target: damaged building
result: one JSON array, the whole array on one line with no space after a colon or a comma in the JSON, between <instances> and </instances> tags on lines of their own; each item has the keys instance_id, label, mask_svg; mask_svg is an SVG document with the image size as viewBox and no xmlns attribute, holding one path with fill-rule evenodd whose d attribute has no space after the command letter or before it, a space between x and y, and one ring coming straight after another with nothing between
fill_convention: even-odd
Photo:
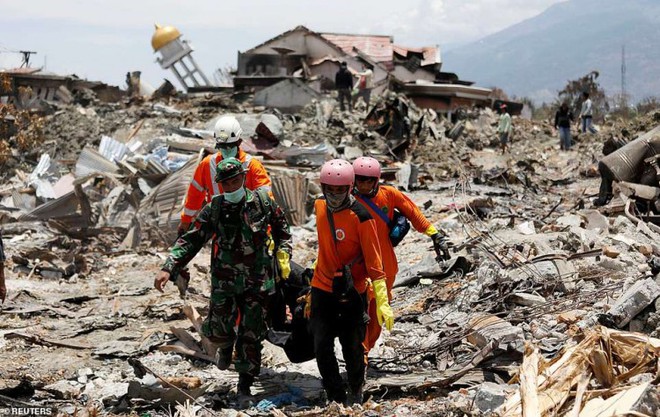
<instances>
[{"instance_id":1,"label":"damaged building","mask_svg":"<svg viewBox=\"0 0 660 417\"><path fill-rule=\"evenodd\" d=\"M277 108L276 103L293 96L300 103L315 98L299 84L285 80L298 79L319 93L334 90L334 78L342 62L346 62L350 72L356 75L367 65L373 69L374 95L379 95L388 90L404 93L422 108L428 108L441 113L450 113L459 108L470 108L474 106L491 107L494 102L491 89L475 87L472 82L460 80L455 74L441 72L442 64L439 46L411 48L395 44L393 36L347 34L316 32L300 25L239 54L234 84L236 90L258 91L281 82L279 87L267 93L270 100L260 98L259 104Z\"/></svg>"}]
</instances>

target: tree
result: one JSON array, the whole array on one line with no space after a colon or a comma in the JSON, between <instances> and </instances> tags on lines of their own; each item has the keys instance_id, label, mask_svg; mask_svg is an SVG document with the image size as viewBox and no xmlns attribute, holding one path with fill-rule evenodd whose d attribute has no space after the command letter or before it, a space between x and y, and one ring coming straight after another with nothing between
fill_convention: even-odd
<instances>
[{"instance_id":1,"label":"tree","mask_svg":"<svg viewBox=\"0 0 660 417\"><path fill-rule=\"evenodd\" d=\"M558 107L561 103L566 102L571 110L577 115L580 111L583 100L583 92L589 93L589 97L592 101L593 108L598 113L602 114L610 110L604 90L597 81L599 75L599 71L593 71L588 74L576 80L569 81L563 90L559 91L557 102L554 104Z\"/></svg>"}]
</instances>

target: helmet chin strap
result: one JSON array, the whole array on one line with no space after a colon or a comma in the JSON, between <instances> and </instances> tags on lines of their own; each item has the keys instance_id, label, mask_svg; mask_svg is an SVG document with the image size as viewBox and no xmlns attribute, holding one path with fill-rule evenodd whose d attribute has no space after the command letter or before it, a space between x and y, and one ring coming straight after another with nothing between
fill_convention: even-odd
<instances>
[{"instance_id":1,"label":"helmet chin strap","mask_svg":"<svg viewBox=\"0 0 660 417\"><path fill-rule=\"evenodd\" d=\"M379 186L378 180L375 185L369 193L367 194L369 198L375 197L374 196L377 194Z\"/></svg>"}]
</instances>

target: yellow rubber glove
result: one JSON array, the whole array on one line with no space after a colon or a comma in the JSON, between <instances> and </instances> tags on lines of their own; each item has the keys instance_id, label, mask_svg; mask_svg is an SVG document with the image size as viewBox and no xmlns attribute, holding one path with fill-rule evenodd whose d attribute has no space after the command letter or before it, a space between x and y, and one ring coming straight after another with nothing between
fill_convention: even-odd
<instances>
[{"instance_id":1,"label":"yellow rubber glove","mask_svg":"<svg viewBox=\"0 0 660 417\"><path fill-rule=\"evenodd\" d=\"M394 314L392 309L389 304L387 287L385 279L380 279L373 282L373 288L375 296L377 308L377 316L379 324L382 326L384 322L386 329L391 331L394 321Z\"/></svg>"},{"instance_id":2,"label":"yellow rubber glove","mask_svg":"<svg viewBox=\"0 0 660 417\"><path fill-rule=\"evenodd\" d=\"M280 274L281 278L285 280L288 279L291 272L290 261L290 255L286 252L282 250L278 250L276 253L276 256L280 270Z\"/></svg>"},{"instance_id":3,"label":"yellow rubber glove","mask_svg":"<svg viewBox=\"0 0 660 417\"><path fill-rule=\"evenodd\" d=\"M430 237L438 233L438 230L432 225L430 225L424 233L426 235Z\"/></svg>"}]
</instances>

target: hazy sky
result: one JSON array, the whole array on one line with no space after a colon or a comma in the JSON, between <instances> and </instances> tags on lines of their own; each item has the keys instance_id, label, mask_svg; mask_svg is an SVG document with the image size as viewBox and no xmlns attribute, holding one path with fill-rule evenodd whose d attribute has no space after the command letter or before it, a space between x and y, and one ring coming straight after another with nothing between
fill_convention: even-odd
<instances>
[{"instance_id":1,"label":"hazy sky","mask_svg":"<svg viewBox=\"0 0 660 417\"><path fill-rule=\"evenodd\" d=\"M325 32L386 34L394 36L395 43L408 46L440 45L445 50L453 45L473 41L540 13L549 6L564 0L398 0L327 1L307 0L159 0L0 0L0 68L15 67L20 63L20 55L8 52L27 49L39 52L32 58L33 66L46 65L47 70L59 73L74 73L92 80L99 80L123 87L126 71L141 70L145 80L156 88L166 76L175 83L174 77L159 67L150 45L155 23L176 26L195 48L194 57L209 77L217 67L236 66L237 54L298 25L305 25L311 30Z\"/></svg>"}]
</instances>

